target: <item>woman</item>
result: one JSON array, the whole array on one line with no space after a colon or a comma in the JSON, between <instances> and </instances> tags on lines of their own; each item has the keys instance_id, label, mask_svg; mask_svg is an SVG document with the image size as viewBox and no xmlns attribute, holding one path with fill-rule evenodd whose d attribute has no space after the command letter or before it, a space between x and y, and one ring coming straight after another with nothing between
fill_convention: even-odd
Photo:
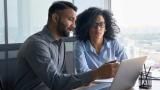
<instances>
[{"instance_id":1,"label":"woman","mask_svg":"<svg viewBox=\"0 0 160 90\"><path fill-rule=\"evenodd\" d=\"M75 50L75 60L77 72L80 73L88 71L99 67L105 63L111 61L116 60L120 61L127 58L127 56L124 49L118 42L115 38L116 35L114 35L120 31L118 26L116 25L115 21L112 17L112 15L109 11L103 10L100 9L95 7L91 7L83 12L79 15L78 14L76 25L76 36L78 40L76 43Z\"/></svg>"}]
</instances>

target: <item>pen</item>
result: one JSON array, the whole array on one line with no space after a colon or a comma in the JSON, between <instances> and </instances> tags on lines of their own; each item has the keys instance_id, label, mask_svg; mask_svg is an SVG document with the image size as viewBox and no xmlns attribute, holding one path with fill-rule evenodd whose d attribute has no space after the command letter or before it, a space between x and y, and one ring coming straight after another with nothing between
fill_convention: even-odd
<instances>
[{"instance_id":1,"label":"pen","mask_svg":"<svg viewBox=\"0 0 160 90\"><path fill-rule=\"evenodd\" d=\"M151 68L151 66L148 71L147 73L146 71L146 67L145 70L145 80L143 84L144 86L146 83L147 80L147 86L149 83L148 82L148 78L147 78L150 72ZM145 66L144 65L144 67L145 67Z\"/></svg>"},{"instance_id":2,"label":"pen","mask_svg":"<svg viewBox=\"0 0 160 90\"><path fill-rule=\"evenodd\" d=\"M147 74L146 69L145 63L144 66L145 76Z\"/></svg>"},{"instance_id":3,"label":"pen","mask_svg":"<svg viewBox=\"0 0 160 90\"><path fill-rule=\"evenodd\" d=\"M115 60L111 61L105 63L115 63L117 61Z\"/></svg>"},{"instance_id":4,"label":"pen","mask_svg":"<svg viewBox=\"0 0 160 90\"><path fill-rule=\"evenodd\" d=\"M106 62L106 64L111 63L121 63L116 60L114 60L112 61Z\"/></svg>"}]
</instances>

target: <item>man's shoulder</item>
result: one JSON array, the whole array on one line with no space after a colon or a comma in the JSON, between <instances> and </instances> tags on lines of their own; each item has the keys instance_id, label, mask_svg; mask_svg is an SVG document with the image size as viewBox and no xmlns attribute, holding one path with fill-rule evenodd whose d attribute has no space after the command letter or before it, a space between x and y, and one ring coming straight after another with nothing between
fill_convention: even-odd
<instances>
[{"instance_id":1,"label":"man's shoulder","mask_svg":"<svg viewBox=\"0 0 160 90\"><path fill-rule=\"evenodd\" d=\"M41 32L38 32L30 36L26 41L35 42L47 42L47 41L44 34L40 31Z\"/></svg>"},{"instance_id":2,"label":"man's shoulder","mask_svg":"<svg viewBox=\"0 0 160 90\"><path fill-rule=\"evenodd\" d=\"M42 35L41 36L39 31L38 33L34 34L26 39L24 43L23 42L22 47L26 49L27 48L29 48L42 45L47 45L50 43L45 39L44 39Z\"/></svg>"}]
</instances>

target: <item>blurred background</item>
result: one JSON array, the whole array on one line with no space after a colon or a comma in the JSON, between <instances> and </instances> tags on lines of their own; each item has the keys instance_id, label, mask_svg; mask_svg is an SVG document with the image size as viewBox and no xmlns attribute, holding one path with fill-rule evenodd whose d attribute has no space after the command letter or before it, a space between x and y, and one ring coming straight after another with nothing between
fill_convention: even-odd
<instances>
[{"instance_id":1,"label":"blurred background","mask_svg":"<svg viewBox=\"0 0 160 90\"><path fill-rule=\"evenodd\" d=\"M94 6L104 9L110 10L113 14L121 30L121 32L118 36L119 41L123 44L126 50L129 57L129 58L146 55L148 56L148 59L146 63L147 67L152 66L154 71L154 68L159 69L160 67L160 12L158 11L160 1L158 0L66 0L64 1L69 1L75 4L78 8L78 10L77 14L81 13L81 12L89 7ZM55 1L58 1L56 0L0 0L0 44L6 45L19 43L23 43L26 38L34 33L40 31L47 22L48 7ZM68 51L73 51L73 44L75 44L71 41L72 42L66 42L67 50ZM0 52L0 60L6 57L4 52Z\"/></svg>"}]
</instances>

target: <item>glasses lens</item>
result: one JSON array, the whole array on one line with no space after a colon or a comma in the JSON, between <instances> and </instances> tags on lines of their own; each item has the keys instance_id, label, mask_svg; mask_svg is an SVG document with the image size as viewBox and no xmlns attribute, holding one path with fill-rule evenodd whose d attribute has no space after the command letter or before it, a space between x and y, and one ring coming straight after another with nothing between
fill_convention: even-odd
<instances>
[{"instance_id":1,"label":"glasses lens","mask_svg":"<svg viewBox=\"0 0 160 90\"><path fill-rule=\"evenodd\" d=\"M105 22L95 22L93 26L96 28L98 27L103 28L105 27Z\"/></svg>"}]
</instances>

